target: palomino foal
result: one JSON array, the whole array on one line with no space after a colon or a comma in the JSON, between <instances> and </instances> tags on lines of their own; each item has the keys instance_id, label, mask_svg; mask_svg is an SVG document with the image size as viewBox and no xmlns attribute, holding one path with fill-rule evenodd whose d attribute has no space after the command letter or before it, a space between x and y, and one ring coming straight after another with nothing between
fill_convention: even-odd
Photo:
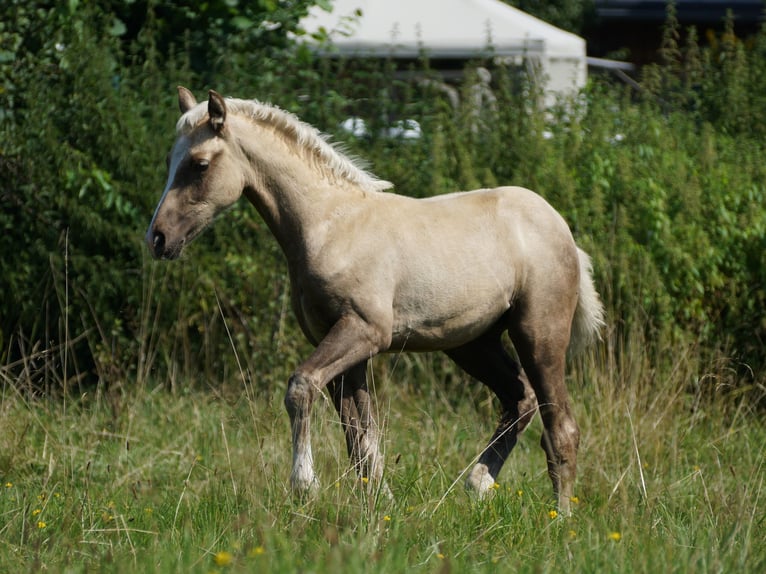
<instances>
[{"instance_id":1,"label":"palomino foal","mask_svg":"<svg viewBox=\"0 0 766 574\"><path fill-rule=\"evenodd\" d=\"M487 385L499 399L503 411L496 431L468 475L466 486L482 495L491 489L519 434L539 409L544 425L542 444L560 511L568 513L574 486L579 435L564 382L566 352L570 343L588 344L603 326L603 309L593 284L588 256L576 246L565 220L543 199L529 190L513 187L479 190L419 200L382 191L392 186L368 174L326 142L316 130L290 114L255 101L225 99L212 90L206 103L198 104L189 90L179 87L180 118L175 143L169 156L169 178L146 235L147 246L155 258L173 259L220 213L244 195L260 213L284 252L289 269L292 306L302 330L316 348L289 379L285 402L291 421L293 456L291 483L295 490L304 491L316 486L310 439L310 411L318 393L327 386L342 421L351 461L361 475L380 481L384 467L366 381L367 361L383 352L442 350L467 373ZM501 337L508 332L521 366L504 350Z\"/></svg>"}]
</instances>

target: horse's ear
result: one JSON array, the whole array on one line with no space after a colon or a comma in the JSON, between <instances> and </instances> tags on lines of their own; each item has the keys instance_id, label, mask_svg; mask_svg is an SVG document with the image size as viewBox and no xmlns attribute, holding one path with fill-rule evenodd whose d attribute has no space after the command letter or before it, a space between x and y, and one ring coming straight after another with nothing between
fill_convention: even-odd
<instances>
[{"instance_id":1,"label":"horse's ear","mask_svg":"<svg viewBox=\"0 0 766 574\"><path fill-rule=\"evenodd\" d=\"M195 106L196 106L197 102L194 96L191 91L186 88L182 86L178 86L179 107L182 114L186 112Z\"/></svg>"},{"instance_id":2,"label":"horse's ear","mask_svg":"<svg viewBox=\"0 0 766 574\"><path fill-rule=\"evenodd\" d=\"M209 90L208 111L211 125L216 132L220 133L223 129L226 117L226 105L223 97L213 90Z\"/></svg>"}]
</instances>

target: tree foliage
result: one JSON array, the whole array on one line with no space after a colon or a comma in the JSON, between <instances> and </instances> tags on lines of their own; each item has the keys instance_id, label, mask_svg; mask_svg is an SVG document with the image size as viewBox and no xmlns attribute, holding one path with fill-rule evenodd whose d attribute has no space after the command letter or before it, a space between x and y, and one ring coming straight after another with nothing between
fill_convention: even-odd
<instances>
[{"instance_id":1,"label":"tree foliage","mask_svg":"<svg viewBox=\"0 0 766 574\"><path fill-rule=\"evenodd\" d=\"M229 224L215 226L196 242L183 261L170 265L148 261L142 238L165 179L164 159L172 141L177 112L175 85L185 84L201 95L208 85L226 94L270 100L343 140L351 152L368 159L378 175L396 183L398 193L421 196L505 183L525 185L542 193L569 221L579 242L594 256L598 283L610 311L610 342L641 328L661 351L690 340L704 349L726 348L739 364L764 363L766 284L766 150L764 146L766 31L748 45L725 32L713 46L700 46L693 33L679 44L672 19L662 47L663 62L645 69L640 93L594 79L579 99L543 113L533 106L535 86L515 70L493 67L495 106L478 109L470 102L474 73L469 68L457 108L434 83L397 80L391 62L322 62L288 40L310 2L212 2L199 6L145 2L46 3L12 0L0 7L0 291L4 294L0 319L0 355L5 364L37 373L41 386L94 382L114 384L151 378L175 384L181 376L203 380L259 374L259 385L280 380L306 348L288 310L286 271L279 250L253 209L243 204L225 215ZM395 135L398 121L417 119L422 137L406 141ZM366 119L367 133L351 136L338 126L351 115ZM420 73L430 74L426 59Z\"/></svg>"},{"instance_id":2,"label":"tree foliage","mask_svg":"<svg viewBox=\"0 0 766 574\"><path fill-rule=\"evenodd\" d=\"M594 0L554 0L541 2L540 0L504 0L506 3L558 27L574 33L580 33L586 20L594 9Z\"/></svg>"}]
</instances>

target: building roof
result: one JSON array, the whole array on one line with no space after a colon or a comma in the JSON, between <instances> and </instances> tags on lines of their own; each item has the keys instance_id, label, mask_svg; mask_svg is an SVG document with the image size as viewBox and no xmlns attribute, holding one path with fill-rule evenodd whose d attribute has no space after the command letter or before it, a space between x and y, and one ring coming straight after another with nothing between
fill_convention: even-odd
<instances>
[{"instance_id":1,"label":"building roof","mask_svg":"<svg viewBox=\"0 0 766 574\"><path fill-rule=\"evenodd\" d=\"M585 42L582 38L558 28L497 0L334 0L331 14L314 6L302 23L302 27L310 34L329 32L333 47L340 55L368 56L377 55L405 58L415 57L425 51L431 58L469 58L491 54L499 56L544 55L550 58L585 58Z\"/></svg>"}]
</instances>

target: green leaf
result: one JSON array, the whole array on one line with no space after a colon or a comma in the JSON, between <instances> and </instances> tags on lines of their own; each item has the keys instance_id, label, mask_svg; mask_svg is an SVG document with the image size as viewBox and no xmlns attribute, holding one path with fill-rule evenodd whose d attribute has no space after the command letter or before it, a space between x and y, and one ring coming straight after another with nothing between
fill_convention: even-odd
<instances>
[{"instance_id":1,"label":"green leaf","mask_svg":"<svg viewBox=\"0 0 766 574\"><path fill-rule=\"evenodd\" d=\"M235 28L241 31L247 30L253 27L253 21L243 16L237 16L232 19L232 23Z\"/></svg>"},{"instance_id":2,"label":"green leaf","mask_svg":"<svg viewBox=\"0 0 766 574\"><path fill-rule=\"evenodd\" d=\"M118 37L123 35L127 32L127 28L125 24L119 19L115 17L108 31L110 35Z\"/></svg>"},{"instance_id":3,"label":"green leaf","mask_svg":"<svg viewBox=\"0 0 766 574\"><path fill-rule=\"evenodd\" d=\"M260 0L260 4L265 10L269 12L273 12L277 10L278 6L277 0Z\"/></svg>"}]
</instances>

